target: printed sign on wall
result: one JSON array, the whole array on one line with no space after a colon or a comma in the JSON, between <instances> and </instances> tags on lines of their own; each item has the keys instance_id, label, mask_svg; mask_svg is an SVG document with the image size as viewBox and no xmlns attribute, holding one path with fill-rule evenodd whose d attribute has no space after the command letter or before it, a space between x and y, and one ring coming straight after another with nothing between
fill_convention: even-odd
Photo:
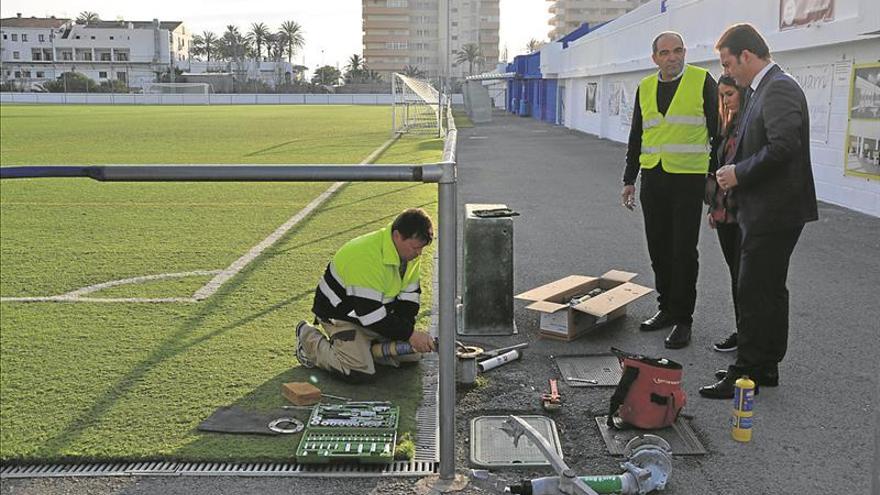
<instances>
[{"instance_id":1,"label":"printed sign on wall","mask_svg":"<svg viewBox=\"0 0 880 495\"><path fill-rule=\"evenodd\" d=\"M873 63L853 66L850 90L849 109L849 122L846 142L845 161L845 175L865 177L874 180L880 180L880 63Z\"/></svg>"},{"instance_id":2,"label":"printed sign on wall","mask_svg":"<svg viewBox=\"0 0 880 495\"><path fill-rule=\"evenodd\" d=\"M834 16L834 12L835 0L780 0L779 4L780 8L779 13L779 28L782 30L802 27L815 22L823 22L833 20Z\"/></svg>"},{"instance_id":3,"label":"printed sign on wall","mask_svg":"<svg viewBox=\"0 0 880 495\"><path fill-rule=\"evenodd\" d=\"M591 112L595 113L597 110L596 104L597 100L597 93L598 83L594 82L588 82L586 85L586 103L585 108L586 112Z\"/></svg>"},{"instance_id":4,"label":"printed sign on wall","mask_svg":"<svg viewBox=\"0 0 880 495\"><path fill-rule=\"evenodd\" d=\"M804 92L808 103L810 120L810 141L827 143L831 101L832 75L832 65L823 65L805 66L788 68L787 71L798 81Z\"/></svg>"}]
</instances>

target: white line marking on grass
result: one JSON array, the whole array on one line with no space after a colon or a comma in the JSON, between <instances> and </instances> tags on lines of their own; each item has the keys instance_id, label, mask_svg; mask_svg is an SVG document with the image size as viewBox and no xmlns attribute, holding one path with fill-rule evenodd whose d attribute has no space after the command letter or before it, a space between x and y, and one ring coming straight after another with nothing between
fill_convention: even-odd
<instances>
[{"instance_id":1,"label":"white line marking on grass","mask_svg":"<svg viewBox=\"0 0 880 495\"><path fill-rule=\"evenodd\" d=\"M190 303L202 301L217 292L220 287L236 275L255 259L266 249L270 247L295 226L336 193L347 182L336 182L273 232L226 268L221 270L199 270L187 272L170 273L142 276L116 280L88 286L61 295L26 297L0 297L0 302L69 302L120 303ZM196 291L191 297L143 298L114 298L82 297L88 294L120 285L137 284L164 279L214 275L213 279ZM392 145L400 136L399 132L370 154L360 165L370 164Z\"/></svg>"},{"instance_id":2,"label":"white line marking on grass","mask_svg":"<svg viewBox=\"0 0 880 495\"><path fill-rule=\"evenodd\" d=\"M209 297L218 291L220 287L237 274L261 254L266 249L270 247L295 226L319 207L343 186L347 182L335 182L327 189L305 207L279 227L271 234L261 242L252 248L244 255L239 258L193 294L193 298L200 301ZM395 135L374 151L359 164L363 165L371 163L400 137L400 133Z\"/></svg>"},{"instance_id":3,"label":"white line marking on grass","mask_svg":"<svg viewBox=\"0 0 880 495\"><path fill-rule=\"evenodd\" d=\"M132 284L139 284L153 281L194 276L205 276L214 275L221 272L221 270L196 270L188 272L168 273L135 277L111 281L85 287L64 294L52 296L18 297L6 297L0 298L0 302L122 302L144 302L148 303L181 302L197 302L192 298L104 298L82 297L88 294L113 287Z\"/></svg>"}]
</instances>

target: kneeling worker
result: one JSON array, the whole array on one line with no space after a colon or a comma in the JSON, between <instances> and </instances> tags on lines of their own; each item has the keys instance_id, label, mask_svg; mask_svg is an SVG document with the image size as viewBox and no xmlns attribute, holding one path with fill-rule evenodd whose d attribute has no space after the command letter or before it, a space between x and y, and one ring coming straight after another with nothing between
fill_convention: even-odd
<instances>
[{"instance_id":1,"label":"kneeling worker","mask_svg":"<svg viewBox=\"0 0 880 495\"><path fill-rule=\"evenodd\" d=\"M434 341L427 333L415 331L414 326L420 305L419 300L421 291L419 282L420 256L424 247L431 243L433 236L432 220L422 209L409 209L402 212L389 226L349 241L337 252L327 267L316 289L312 311L326 333L326 337L317 329L302 320L296 327L297 342L296 355L302 366L316 366L339 375L349 381L364 381L375 375L375 363L396 366L403 362L419 361L421 353L434 351ZM417 353L374 360L370 347L376 341L407 341Z\"/></svg>"}]
</instances>

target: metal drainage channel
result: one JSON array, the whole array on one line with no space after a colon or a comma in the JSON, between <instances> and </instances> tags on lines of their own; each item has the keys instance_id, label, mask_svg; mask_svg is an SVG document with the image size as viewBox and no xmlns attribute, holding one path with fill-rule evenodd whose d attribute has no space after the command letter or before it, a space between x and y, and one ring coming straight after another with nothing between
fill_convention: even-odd
<instances>
[{"instance_id":1,"label":"metal drainage channel","mask_svg":"<svg viewBox=\"0 0 880 495\"><path fill-rule=\"evenodd\" d=\"M439 426L437 399L439 376L439 360L433 355L422 360L423 376L423 401L416 414L418 437L413 461L396 461L390 464L375 465L363 464L309 464L287 463L222 463L200 462L164 462L160 461L120 463L21 465L1 466L0 479L27 478L139 476L264 476L287 477L373 477L385 476L406 477L422 477L439 473L437 445Z\"/></svg>"}]
</instances>

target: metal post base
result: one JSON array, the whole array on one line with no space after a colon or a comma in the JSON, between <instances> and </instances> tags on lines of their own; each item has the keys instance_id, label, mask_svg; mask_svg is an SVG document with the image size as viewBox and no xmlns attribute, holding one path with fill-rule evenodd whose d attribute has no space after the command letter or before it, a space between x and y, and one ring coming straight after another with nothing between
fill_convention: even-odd
<instances>
[{"instance_id":1,"label":"metal post base","mask_svg":"<svg viewBox=\"0 0 880 495\"><path fill-rule=\"evenodd\" d=\"M429 495L445 493L452 493L459 492L466 488L469 482L468 477L462 474L456 474L453 479L442 479L437 475L433 475L420 479L416 484L413 491L418 495Z\"/></svg>"}]
</instances>

